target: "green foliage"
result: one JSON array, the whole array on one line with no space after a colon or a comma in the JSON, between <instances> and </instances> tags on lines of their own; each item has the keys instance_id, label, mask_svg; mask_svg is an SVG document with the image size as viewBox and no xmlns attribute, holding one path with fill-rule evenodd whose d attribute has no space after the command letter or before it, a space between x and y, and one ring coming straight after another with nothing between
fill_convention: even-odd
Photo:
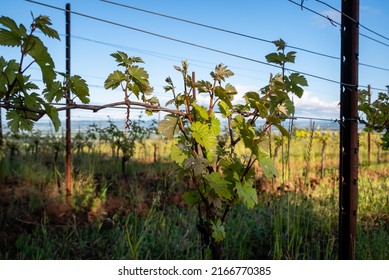
<instances>
[{"instance_id":1,"label":"green foliage","mask_svg":"<svg viewBox=\"0 0 389 280\"><path fill-rule=\"evenodd\" d=\"M39 38L35 36L31 35L28 41L28 49L26 49L27 54L30 55L35 62L40 67L42 75L42 79L45 84L49 89L51 87L53 82L56 77L56 74L54 70L55 65L49 53L47 48Z\"/></svg>"},{"instance_id":2,"label":"green foliage","mask_svg":"<svg viewBox=\"0 0 389 280\"><path fill-rule=\"evenodd\" d=\"M179 121L179 117L176 116L172 114L168 114L170 115L165 116L165 119L159 122L158 128L158 132L163 134L164 135L169 139L172 139L177 132L179 131L179 127L178 125Z\"/></svg>"},{"instance_id":3,"label":"green foliage","mask_svg":"<svg viewBox=\"0 0 389 280\"><path fill-rule=\"evenodd\" d=\"M253 164L258 162L266 176L271 177L277 176L277 171L273 164L273 160L263 151L262 146L267 138L267 132L271 126L277 126L284 136L289 136L288 131L281 126L282 116L288 116L294 113L294 106L289 93L301 98L303 91L302 87L307 85L307 81L302 75L294 73L288 76L280 74L270 77L269 84L259 92L247 92L244 96L245 104L233 105L233 99L237 92L236 88L229 83L225 83L227 78L233 76L233 72L221 63L210 74L211 80L192 81L192 77L188 74L189 64L184 60L181 66L174 67L183 77L184 92L177 94L171 78L166 79L168 84L164 90L173 92L173 98L166 105L174 104L177 110L185 114L169 114L160 124L159 131L167 137L172 139L176 134L179 140L176 145L171 151L171 157L178 165L176 175L189 177L194 188L182 196L190 206L196 205L202 210L206 218L205 224L199 227L205 229L202 233L204 240L209 240L211 249L218 246L225 237L224 224L228 213L233 206L241 202L248 208L252 208L258 203L257 192L253 183ZM267 56L268 61L283 66L288 62L295 62L295 51L284 55L285 41L274 41L279 52ZM228 124L225 145L217 148L218 140L226 133L221 130L220 120L214 113L216 105L222 114L222 118L226 119ZM235 147L238 143L242 143L249 154L236 154ZM198 104L197 97L193 92L196 88L198 95L205 95L209 99L203 104ZM259 118L266 121L264 125L257 128L255 123ZM213 254L214 258L219 258L217 250ZM214 161L216 152L219 160Z\"/></svg>"},{"instance_id":4,"label":"green foliage","mask_svg":"<svg viewBox=\"0 0 389 280\"><path fill-rule=\"evenodd\" d=\"M248 208L253 208L257 203L258 202L256 190L253 187L253 181L249 180L242 183L241 181L237 182L235 187L238 196L244 203L247 207Z\"/></svg>"},{"instance_id":5,"label":"green foliage","mask_svg":"<svg viewBox=\"0 0 389 280\"><path fill-rule=\"evenodd\" d=\"M225 238L225 230L220 219L217 219L216 222L211 221L212 227L212 237L216 242L220 242L224 240Z\"/></svg>"},{"instance_id":6,"label":"green foliage","mask_svg":"<svg viewBox=\"0 0 389 280\"><path fill-rule=\"evenodd\" d=\"M285 54L284 52L286 48L286 42L281 39L272 42L277 46L277 51L282 51L268 54L265 58L266 58L268 62L283 66L287 63L294 63L296 55L295 57L296 52L292 51Z\"/></svg>"},{"instance_id":7,"label":"green foliage","mask_svg":"<svg viewBox=\"0 0 389 280\"><path fill-rule=\"evenodd\" d=\"M223 174L219 172L215 172L208 174L204 175L204 179L206 180L209 185L209 186L219 197L222 201L227 201L233 198L234 194L233 190L229 185L228 187L229 182L223 178Z\"/></svg>"},{"instance_id":8,"label":"green foliage","mask_svg":"<svg viewBox=\"0 0 389 280\"><path fill-rule=\"evenodd\" d=\"M377 99L371 102L370 97L370 93L366 90L360 90L358 95L359 99L359 111L361 111L366 119L360 118L361 122L366 125L365 130L368 131L372 131L374 130L381 133L382 131L382 146L384 150L389 150L389 90L389 85L388 87L388 93L380 92L379 91Z\"/></svg>"},{"instance_id":9,"label":"green foliage","mask_svg":"<svg viewBox=\"0 0 389 280\"><path fill-rule=\"evenodd\" d=\"M189 64L183 60L180 66L173 66L182 75L183 92L177 93L175 85L170 77L166 78L167 84L164 88L166 92L171 92L174 97L165 104L175 106L175 110L160 107L157 99L145 99L151 91L146 70L136 65L144 62L138 57L131 57L119 51L111 55L124 70L116 70L109 75L105 82L105 89L114 89L120 86L124 93L124 102L128 106L127 115L128 120L130 107L134 102L130 98L133 93L135 98L144 102L142 105L152 112L164 110L169 113L159 125L158 131L162 133L169 139L177 138L177 142L171 150L171 159L177 163L175 174L181 178L189 179L190 190L182 196L190 206L198 206L200 217L204 216L206 220L198 225L204 242L211 249L214 258L221 258L221 244L225 237L224 223L230 210L237 204L242 203L248 208L253 208L258 202L257 193L254 183L253 165L258 162L267 177L276 177L277 173L272 161L262 148L267 140L267 132L272 126L276 126L284 136L289 137L289 133L280 125L284 117L294 114L294 105L290 96L292 93L301 98L303 91L302 87L307 85L306 79L299 74L284 75L285 63L295 62L295 52L284 53L286 45L283 40L274 41L278 52L266 56L269 62L281 65L283 73L270 76L269 84L258 92L247 92L244 96L245 104L234 104L233 100L238 90L233 86L225 81L234 74L225 64L218 64L210 74L210 80L194 81L189 73ZM220 117L215 115L215 107L219 109L228 124L226 132L222 132ZM236 153L235 148L238 144L243 145L247 153L241 154ZM265 124L257 128L255 123L259 119L265 120ZM198 95L208 99L203 103L199 103ZM221 138L225 138L223 145L218 145Z\"/></svg>"},{"instance_id":10,"label":"green foliage","mask_svg":"<svg viewBox=\"0 0 389 280\"><path fill-rule=\"evenodd\" d=\"M124 100L129 102L129 98L132 93L136 96L137 99L146 100L145 96L150 94L153 90L150 86L148 79L149 75L145 69L133 64L143 63L143 60L139 57L130 57L124 52L119 51L111 55L121 68L122 66L124 69L123 71L117 70L110 74L104 83L105 89L111 89L113 90L120 86L125 94Z\"/></svg>"},{"instance_id":11,"label":"green foliage","mask_svg":"<svg viewBox=\"0 0 389 280\"><path fill-rule=\"evenodd\" d=\"M207 150L211 150L212 148L216 146L216 137L219 133L220 129L220 123L215 125L210 126L206 123L197 122L193 122L190 127L190 129L192 132L192 136L195 141L201 146Z\"/></svg>"},{"instance_id":12,"label":"green foliage","mask_svg":"<svg viewBox=\"0 0 389 280\"><path fill-rule=\"evenodd\" d=\"M77 175L74 179L76 208L72 209L72 215L60 216L61 227L55 217L48 217L42 212L47 201L57 189L56 176L53 172L53 151L64 151L64 138L47 135L43 132L15 134L6 133L4 139L6 145L3 151L9 159L14 151L14 160L3 160L2 191L11 189L16 190L1 197L0 216L0 227L4 237L1 241L0 259L130 259L136 257L140 259L207 259L212 257L209 249L202 257L199 247L198 229L195 225L199 222L197 207L181 207L181 200L171 200L172 196L181 197L175 193L190 189L183 195L190 206L198 206L202 199L194 185L186 188L184 179L171 176L171 164L164 161L160 165L132 161L131 168L134 172L129 185L118 177L115 161L108 159L104 135L98 131L99 125L94 125L86 133L81 134L83 141L102 137L100 142L95 142L94 148L102 153L87 153L77 161ZM330 155L325 159L329 171L315 190L310 188L293 191L262 192L254 209L248 209L243 201L234 205L223 224L217 218L211 221L213 239L222 239L224 259L337 259L338 211L338 191L333 187L336 180L338 165L336 160L339 134L332 131L328 141ZM389 259L387 245L389 241L388 218L389 211L388 204L389 179L387 167L388 152L381 155L382 164L361 165L359 180L359 201L357 231L358 237L356 259ZM232 169L229 174L220 170L203 175L210 187L220 188L222 192L218 190L220 197L226 196L222 203L228 202L228 191L234 196L233 175L244 171L244 164L237 158L232 159L226 156L219 160L223 170ZM291 149L292 168L300 175L303 171L303 153L306 149L310 130L295 130L296 136ZM120 209L108 212L91 224L86 223L86 210L96 206L100 200L105 202L105 198L124 201ZM317 163L320 159L320 140L328 131L315 131L311 161ZM139 213L136 204L152 206L158 192L162 195L156 208ZM366 147L361 140L361 162L365 161ZM38 140L39 146L37 157L31 148ZM179 149L185 149L184 154L191 149L178 141ZM214 190L210 191L208 199L216 203ZM18 194L17 190L24 190L28 188L28 195ZM372 145L372 151L375 156L379 147ZM283 180L278 178L273 181L277 187ZM292 182L296 187L299 183L299 177ZM380 135L372 133L372 139ZM176 140L166 142L178 144ZM64 163L60 158L57 164ZM281 136L277 135L278 142Z\"/></svg>"},{"instance_id":13,"label":"green foliage","mask_svg":"<svg viewBox=\"0 0 389 280\"><path fill-rule=\"evenodd\" d=\"M7 109L6 117L8 121L8 125L13 131L26 130L32 130L35 122L45 114L51 119L56 130L59 130L60 122L58 115L58 109L50 104L52 101L58 102L66 97L66 92L70 91L74 94L74 98L70 100L73 104L76 97L83 103L89 103L89 91L85 80L78 76L70 76L58 73L64 77L64 83L55 81L57 74L55 70L55 64L42 40L38 37L34 35L37 30L41 31L45 36L59 40L58 32L51 28L51 20L46 16L39 16L34 18L29 30L22 24L17 25L15 21L8 17L1 16L0 23L4 28L0 28L0 45L7 47L16 47L20 49L21 57L19 61L13 59L6 61L4 57L0 56L0 96L1 106ZM36 91L40 89L35 83L31 82L30 76L25 74L34 63L39 66L45 87L43 90L43 97Z\"/></svg>"}]
</instances>

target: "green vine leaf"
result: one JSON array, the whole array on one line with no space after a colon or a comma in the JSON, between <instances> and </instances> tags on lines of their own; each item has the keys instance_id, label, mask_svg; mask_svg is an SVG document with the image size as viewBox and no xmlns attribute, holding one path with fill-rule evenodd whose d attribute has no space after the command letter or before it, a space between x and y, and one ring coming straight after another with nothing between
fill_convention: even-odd
<instances>
[{"instance_id":1,"label":"green vine leaf","mask_svg":"<svg viewBox=\"0 0 389 280\"><path fill-rule=\"evenodd\" d=\"M220 219L215 220L217 221L211 221L212 229L212 235L213 239L217 242L223 241L225 238L226 232L225 234L225 229Z\"/></svg>"},{"instance_id":2,"label":"green vine leaf","mask_svg":"<svg viewBox=\"0 0 389 280\"><path fill-rule=\"evenodd\" d=\"M265 56L267 62L272 63L279 65L282 65L285 59L285 55L281 53L271 53Z\"/></svg>"},{"instance_id":3,"label":"green vine leaf","mask_svg":"<svg viewBox=\"0 0 389 280\"><path fill-rule=\"evenodd\" d=\"M183 163L183 168L193 171L194 176L199 177L203 176L206 172L208 166L210 162L207 159L200 156L199 156L195 158L189 157L186 158Z\"/></svg>"},{"instance_id":4,"label":"green vine leaf","mask_svg":"<svg viewBox=\"0 0 389 280\"><path fill-rule=\"evenodd\" d=\"M256 109L262 118L266 118L266 117L268 114L268 109L266 105L266 101L263 101L260 96L259 93L251 91L246 93L245 92L244 99L245 99L247 104L249 104L252 109Z\"/></svg>"},{"instance_id":5,"label":"green vine leaf","mask_svg":"<svg viewBox=\"0 0 389 280\"><path fill-rule=\"evenodd\" d=\"M231 102L233 99L235 94L237 94L237 89L236 91L235 87L230 84L227 84L224 88L221 86L217 86L215 89L215 96L217 97L222 101L223 101L228 104L229 107L232 107L232 102Z\"/></svg>"},{"instance_id":6,"label":"green vine leaf","mask_svg":"<svg viewBox=\"0 0 389 280\"><path fill-rule=\"evenodd\" d=\"M263 154L257 158L257 159L266 177L270 178L274 178L279 175L274 165L274 163L273 159Z\"/></svg>"},{"instance_id":7,"label":"green vine leaf","mask_svg":"<svg viewBox=\"0 0 389 280\"><path fill-rule=\"evenodd\" d=\"M251 180L247 180L242 184L241 182L237 182L235 186L238 196L249 209L252 209L258 202L257 194L255 189L252 187L253 183Z\"/></svg>"},{"instance_id":8,"label":"green vine leaf","mask_svg":"<svg viewBox=\"0 0 389 280\"><path fill-rule=\"evenodd\" d=\"M308 86L308 83L305 77L302 75L298 73L292 73L291 75L287 76L285 76L284 81L286 89L288 92L292 92L293 93L300 98L301 98L304 90L303 90L302 86Z\"/></svg>"},{"instance_id":9,"label":"green vine leaf","mask_svg":"<svg viewBox=\"0 0 389 280\"><path fill-rule=\"evenodd\" d=\"M230 77L234 75L234 73L230 70L224 64L220 64L215 67L215 71L211 72L210 74L213 79L220 82L223 81L225 81L225 79Z\"/></svg>"},{"instance_id":10,"label":"green vine leaf","mask_svg":"<svg viewBox=\"0 0 389 280\"><path fill-rule=\"evenodd\" d=\"M61 122L59 118L58 110L53 106L49 104L44 103L43 105L45 109L47 115L51 120L54 126L55 131L58 131L61 125Z\"/></svg>"},{"instance_id":11,"label":"green vine leaf","mask_svg":"<svg viewBox=\"0 0 389 280\"><path fill-rule=\"evenodd\" d=\"M16 34L13 32L1 28L0 31L0 45L5 46L11 47L15 47L20 46L21 42L21 38Z\"/></svg>"},{"instance_id":12,"label":"green vine leaf","mask_svg":"<svg viewBox=\"0 0 389 280\"><path fill-rule=\"evenodd\" d=\"M131 79L134 84L139 88L140 92L145 93L149 93L150 86L148 80L149 76L147 72L144 68L137 66L132 66L128 68L127 73ZM139 99L139 96L134 90L134 92Z\"/></svg>"},{"instance_id":13,"label":"green vine leaf","mask_svg":"<svg viewBox=\"0 0 389 280\"><path fill-rule=\"evenodd\" d=\"M233 180L230 180L234 177L234 173L240 174L244 168L243 164L240 160L240 159L236 157L224 156L225 157L221 158L218 164L222 167L225 174L230 176L228 177L232 178L226 181L230 181L228 182L233 183Z\"/></svg>"},{"instance_id":14,"label":"green vine leaf","mask_svg":"<svg viewBox=\"0 0 389 280\"><path fill-rule=\"evenodd\" d=\"M231 190L228 186L228 181L225 180L220 172L212 172L214 173L204 175L204 178L208 183L211 189L213 189L222 199L227 200L231 199L233 196L233 194Z\"/></svg>"},{"instance_id":15,"label":"green vine leaf","mask_svg":"<svg viewBox=\"0 0 389 280\"><path fill-rule=\"evenodd\" d=\"M39 108L39 104L42 103L43 103L43 101L39 96L37 93L33 93L29 94L28 93L24 93L24 101L27 108Z\"/></svg>"},{"instance_id":16,"label":"green vine leaf","mask_svg":"<svg viewBox=\"0 0 389 280\"><path fill-rule=\"evenodd\" d=\"M189 191L184 193L182 197L187 204L191 207L201 202L201 197L199 193L199 191L195 190L191 191Z\"/></svg>"},{"instance_id":17,"label":"green vine leaf","mask_svg":"<svg viewBox=\"0 0 389 280\"><path fill-rule=\"evenodd\" d=\"M282 39L280 37L280 39L273 41L274 45L277 47L277 51L281 51L285 49L286 45L286 42Z\"/></svg>"},{"instance_id":18,"label":"green vine leaf","mask_svg":"<svg viewBox=\"0 0 389 280\"><path fill-rule=\"evenodd\" d=\"M189 153L188 149L185 145L181 143L177 143L176 145L172 145L170 155L171 159L177 163L178 165L182 166L186 158L188 158L188 153Z\"/></svg>"},{"instance_id":19,"label":"green vine leaf","mask_svg":"<svg viewBox=\"0 0 389 280\"><path fill-rule=\"evenodd\" d=\"M110 89L114 90L115 89L124 81L125 81L125 74L122 72L118 70L116 70L112 73L111 73L105 81L104 84L105 89Z\"/></svg>"},{"instance_id":20,"label":"green vine leaf","mask_svg":"<svg viewBox=\"0 0 389 280\"><path fill-rule=\"evenodd\" d=\"M206 108L205 107L200 105L195 104L194 103L193 108L197 116L199 116L201 119L201 121L207 121L209 118L209 116Z\"/></svg>"},{"instance_id":21,"label":"green vine leaf","mask_svg":"<svg viewBox=\"0 0 389 280\"><path fill-rule=\"evenodd\" d=\"M46 48L43 43L38 37L34 36L30 36L30 43L32 46L30 50L28 51L29 55L34 58L35 62L37 63L41 70L42 76L43 81L49 89L51 87L56 77L56 72L54 71L55 67L54 62L48 52L47 46Z\"/></svg>"},{"instance_id":22,"label":"green vine leaf","mask_svg":"<svg viewBox=\"0 0 389 280\"><path fill-rule=\"evenodd\" d=\"M36 27L37 28L43 33L47 36L55 39L60 40L60 38L58 32L50 27L52 24L51 20L50 19L48 16L41 15L36 18L35 17L34 23Z\"/></svg>"},{"instance_id":23,"label":"green vine leaf","mask_svg":"<svg viewBox=\"0 0 389 280\"><path fill-rule=\"evenodd\" d=\"M197 80L196 86L198 90L199 93L210 93L212 90L212 84L210 82L202 80L198 81Z\"/></svg>"},{"instance_id":24,"label":"green vine leaf","mask_svg":"<svg viewBox=\"0 0 389 280\"><path fill-rule=\"evenodd\" d=\"M0 60L0 94L5 95L6 91L7 91L9 86L14 80L15 79L18 72L19 67L19 63L18 63L13 59L8 61L8 63L1 55Z\"/></svg>"},{"instance_id":25,"label":"green vine leaf","mask_svg":"<svg viewBox=\"0 0 389 280\"><path fill-rule=\"evenodd\" d=\"M178 125L179 121L179 117L173 114L168 114L170 115L165 116L165 119L159 122L158 128L158 132L163 134L167 139L172 139L176 134L179 130L179 126Z\"/></svg>"},{"instance_id":26,"label":"green vine leaf","mask_svg":"<svg viewBox=\"0 0 389 280\"><path fill-rule=\"evenodd\" d=\"M6 119L8 120L7 124L9 128L13 131L27 130L30 131L32 130L34 125L34 121L29 118L27 117L29 116L23 116L23 112L18 110L11 110L6 112Z\"/></svg>"},{"instance_id":27,"label":"green vine leaf","mask_svg":"<svg viewBox=\"0 0 389 280\"><path fill-rule=\"evenodd\" d=\"M130 66L135 63L144 63L144 61L139 57L130 57L125 53L121 51L117 51L116 53L112 53L111 56L116 59L114 60L118 63L118 67L119 66L125 67Z\"/></svg>"},{"instance_id":28,"label":"green vine leaf","mask_svg":"<svg viewBox=\"0 0 389 280\"><path fill-rule=\"evenodd\" d=\"M219 110L221 113L223 118L225 118L229 117L232 113L231 109L232 105L231 107L225 102L224 101L220 101L218 104Z\"/></svg>"},{"instance_id":29,"label":"green vine leaf","mask_svg":"<svg viewBox=\"0 0 389 280\"><path fill-rule=\"evenodd\" d=\"M217 134L215 130L210 128L208 125L200 122L193 122L190 127L191 132L192 130L192 135L193 137L197 142L198 143L205 148L205 149L210 150L216 146L216 138Z\"/></svg>"},{"instance_id":30,"label":"green vine leaf","mask_svg":"<svg viewBox=\"0 0 389 280\"><path fill-rule=\"evenodd\" d=\"M237 115L233 120L232 124L232 128L234 128L237 133L242 139L245 146L245 147L249 149L256 155L258 154L258 144L256 140L255 134L255 130L251 126L247 124L243 116L239 115Z\"/></svg>"},{"instance_id":31,"label":"green vine leaf","mask_svg":"<svg viewBox=\"0 0 389 280\"><path fill-rule=\"evenodd\" d=\"M50 88L45 88L43 91L43 92L45 99L49 102L53 102L55 99L55 102L59 102L64 96L65 89L60 82L57 81L56 80Z\"/></svg>"},{"instance_id":32,"label":"green vine leaf","mask_svg":"<svg viewBox=\"0 0 389 280\"><path fill-rule=\"evenodd\" d=\"M22 25L21 24L19 28L17 25L12 19L8 17L4 16L0 17L0 24L9 29L9 30L2 28L0 28L0 45L4 46L15 47L21 46L23 36L26 36L26 28Z\"/></svg>"},{"instance_id":33,"label":"green vine leaf","mask_svg":"<svg viewBox=\"0 0 389 280\"><path fill-rule=\"evenodd\" d=\"M77 96L77 98L79 98L82 103L86 104L90 102L89 95L89 89L86 81L79 76L78 75L74 75L69 78L69 84L71 92Z\"/></svg>"}]
</instances>

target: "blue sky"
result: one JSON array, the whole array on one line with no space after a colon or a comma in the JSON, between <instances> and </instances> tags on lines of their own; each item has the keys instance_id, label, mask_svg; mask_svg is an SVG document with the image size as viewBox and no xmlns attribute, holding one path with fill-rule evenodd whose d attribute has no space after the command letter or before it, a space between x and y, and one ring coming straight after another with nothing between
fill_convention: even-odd
<instances>
[{"instance_id":1,"label":"blue sky","mask_svg":"<svg viewBox=\"0 0 389 280\"><path fill-rule=\"evenodd\" d=\"M150 80L156 95L163 105L171 96L163 91L165 77L171 76L180 90L182 84L178 73L174 70L173 65L179 65L184 58L189 62L191 71L195 71L197 79L207 79L216 64L222 63L228 66L236 75L227 81L234 85L241 94L250 90L257 90L265 85L271 73L277 73L278 69L264 65L217 53L86 18L72 14L72 74L79 74L90 84L91 104L103 104L122 100L121 91L106 91L103 87L104 79L116 68L116 64L109 54L121 50L132 56L141 56L145 62L144 66L150 75ZM340 56L340 30L328 21L286 0L208 1L190 1L150 0L146 1L114 0L112 1L237 32L268 40L276 40L281 38L290 45L334 56ZM38 0L40 2L64 8L66 3L70 3L72 11L85 14L211 48L265 62L265 55L276 50L272 44L233 35L125 8L95 0L82 1ZM296 99L296 116L338 119L340 85L307 76L309 84L302 99ZM54 27L61 35L65 33L65 16L64 12L20 0L7 1L2 0L1 14L27 26L31 23L31 11L35 16L42 14L50 16ZM339 81L340 69L339 61L303 52L298 50L296 62L288 68ZM389 37L389 1L375 0L360 0L360 23L380 34ZM360 36L360 63L389 68L389 47ZM369 84L376 88L384 89L389 83L389 72L361 66L359 70L359 84L365 86ZM61 41L44 40L56 64L56 71L65 71L65 37L61 36ZM96 114L79 110L73 112L73 119L101 119L109 115L113 118L124 118L125 111L107 109ZM340 14L316 0L305 0L304 5L340 23ZM16 53L16 50L0 47L1 55L10 60ZM389 41L362 28L359 31L389 45ZM332 6L340 10L340 0L324 0ZM30 73L34 79L41 79L36 67ZM139 114L134 112L134 118Z\"/></svg>"}]
</instances>

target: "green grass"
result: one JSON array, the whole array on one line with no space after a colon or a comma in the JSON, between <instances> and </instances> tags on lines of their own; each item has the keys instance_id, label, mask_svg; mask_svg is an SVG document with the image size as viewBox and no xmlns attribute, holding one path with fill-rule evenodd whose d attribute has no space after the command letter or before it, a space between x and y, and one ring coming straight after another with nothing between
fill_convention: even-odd
<instances>
[{"instance_id":1,"label":"green grass","mask_svg":"<svg viewBox=\"0 0 389 280\"><path fill-rule=\"evenodd\" d=\"M202 253L200 236L196 226L198 222L197 210L184 205L180 196L186 187L186 183L175 179L171 174L173 166L164 155L159 155L160 161L154 162L152 149L155 145L150 141L147 155L143 149L134 154L139 157L128 161L125 177L121 172L121 161L111 154L109 146L102 144L89 153L86 149L73 157L74 191L72 209L57 218L45 208L54 201L60 207L64 202L63 153L55 162L51 149L40 150L36 158L22 147L12 160L7 149L1 164L0 195L0 259L192 259L211 258L211 253L206 250ZM314 138L311 146L306 144L311 140L305 138L292 140L290 181L286 181L287 177L265 182L273 187L271 191L259 192L259 204L251 211L240 205L230 212L226 224L226 238L223 244L223 255L225 259L337 259L338 245L337 237L338 225L338 190L336 140L329 140L326 156L326 176L320 180L321 143ZM382 152L381 164L374 161L377 151L373 149L372 165L361 164L359 171L359 196L356 259L388 259L389 233L389 186L388 153ZM284 147L283 154L280 149L277 163L278 169L282 170L282 158L286 156ZM309 159L310 174L302 174ZM169 150L169 143L163 143L165 149ZM362 145L362 155L366 153ZM310 153L311 158L303 158Z\"/></svg>"}]
</instances>

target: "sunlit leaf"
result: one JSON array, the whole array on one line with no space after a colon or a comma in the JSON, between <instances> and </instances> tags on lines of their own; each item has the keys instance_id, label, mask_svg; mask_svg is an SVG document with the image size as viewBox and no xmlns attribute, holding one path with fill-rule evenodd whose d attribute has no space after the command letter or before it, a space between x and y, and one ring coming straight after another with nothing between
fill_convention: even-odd
<instances>
[{"instance_id":1,"label":"sunlit leaf","mask_svg":"<svg viewBox=\"0 0 389 280\"><path fill-rule=\"evenodd\" d=\"M170 155L171 159L177 163L177 164L182 165L184 161L188 156L188 148L186 147L181 143L177 143L177 144L171 146Z\"/></svg>"},{"instance_id":2,"label":"sunlit leaf","mask_svg":"<svg viewBox=\"0 0 389 280\"><path fill-rule=\"evenodd\" d=\"M300 98L302 98L301 97L303 93L303 86L308 86L308 84L306 78L302 75L298 73L292 73L291 75L287 76L285 76L285 86L287 91L293 93Z\"/></svg>"},{"instance_id":3,"label":"sunlit leaf","mask_svg":"<svg viewBox=\"0 0 389 280\"><path fill-rule=\"evenodd\" d=\"M272 158L263 156L259 156L257 159L266 177L271 178L275 178L278 174L278 173L274 165L274 162Z\"/></svg>"},{"instance_id":4,"label":"sunlit leaf","mask_svg":"<svg viewBox=\"0 0 389 280\"><path fill-rule=\"evenodd\" d=\"M231 109L231 108L226 102L222 101L220 101L218 105L219 106L219 110L221 113L223 118L227 118L228 117L232 114Z\"/></svg>"},{"instance_id":5,"label":"sunlit leaf","mask_svg":"<svg viewBox=\"0 0 389 280\"><path fill-rule=\"evenodd\" d=\"M165 119L159 122L158 128L158 132L163 134L163 135L169 139L172 139L174 136L179 130L178 124L179 120L179 117L175 115L171 114L170 114L166 116L165 115Z\"/></svg>"},{"instance_id":6,"label":"sunlit leaf","mask_svg":"<svg viewBox=\"0 0 389 280\"><path fill-rule=\"evenodd\" d=\"M125 76L124 73L118 70L116 70L112 73L111 73L105 81L104 84L105 89L115 89L125 80Z\"/></svg>"},{"instance_id":7,"label":"sunlit leaf","mask_svg":"<svg viewBox=\"0 0 389 280\"><path fill-rule=\"evenodd\" d=\"M137 85L140 89L142 92L149 88L150 87L149 82L148 80L149 76L147 72L144 68L136 66L132 66L128 68L127 73L130 77L133 83Z\"/></svg>"},{"instance_id":8,"label":"sunlit leaf","mask_svg":"<svg viewBox=\"0 0 389 280\"><path fill-rule=\"evenodd\" d=\"M252 185L253 185L252 181L248 180L242 184L241 182L237 182L235 187L238 195L239 197L243 202L249 209L253 208L258 202L257 194L255 189L254 189Z\"/></svg>"},{"instance_id":9,"label":"sunlit leaf","mask_svg":"<svg viewBox=\"0 0 389 280\"><path fill-rule=\"evenodd\" d=\"M198 117L200 117L202 121L207 121L209 118L207 110L205 107L200 105L195 104L194 103L193 108Z\"/></svg>"},{"instance_id":10,"label":"sunlit leaf","mask_svg":"<svg viewBox=\"0 0 389 280\"><path fill-rule=\"evenodd\" d=\"M139 57L129 57L126 53L121 51L117 51L116 53L112 53L111 56L116 59L114 60L118 63L118 67L119 66L127 67L132 65L135 63L144 63L144 61Z\"/></svg>"},{"instance_id":11,"label":"sunlit leaf","mask_svg":"<svg viewBox=\"0 0 389 280\"><path fill-rule=\"evenodd\" d=\"M195 140L202 146L208 150L213 149L216 145L216 138L217 134L216 134L210 129L208 125L200 122L193 122L190 127L191 132L192 130L192 135Z\"/></svg>"}]
</instances>

